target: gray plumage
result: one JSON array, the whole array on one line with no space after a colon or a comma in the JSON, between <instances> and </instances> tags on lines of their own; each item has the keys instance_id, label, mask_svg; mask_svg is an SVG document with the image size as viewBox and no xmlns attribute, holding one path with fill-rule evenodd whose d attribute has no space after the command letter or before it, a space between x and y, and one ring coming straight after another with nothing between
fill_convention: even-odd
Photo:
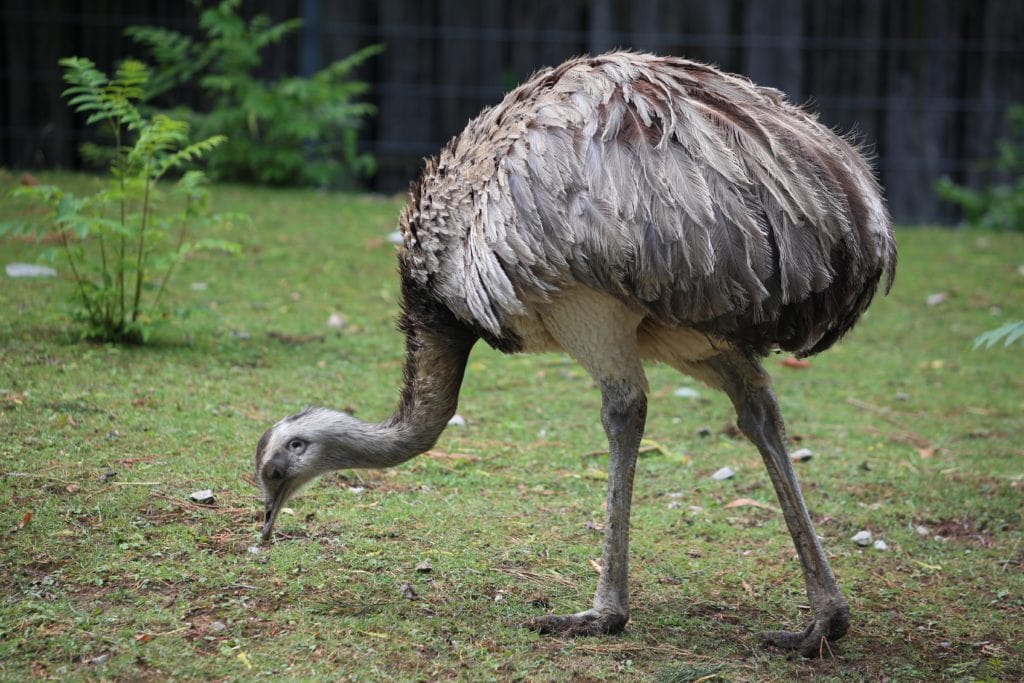
<instances>
[{"instance_id":1,"label":"gray plumage","mask_svg":"<svg viewBox=\"0 0 1024 683\"><path fill-rule=\"evenodd\" d=\"M776 348L807 356L827 348L850 329L871 300L883 276L890 285L896 264L895 242L880 189L859 150L777 92L693 61L620 51L572 61L538 73L468 125L424 171L400 220L405 243L399 253L407 359L401 400L393 417L374 424L325 408L312 408L282 420L262 435L254 462L267 507L262 537L269 540L279 511L295 490L324 472L341 468L394 466L432 447L454 413L468 357L478 338L507 352L567 351L597 382L602 395L601 417L610 452L603 564L592 608L574 614L536 616L525 625L545 633L582 635L621 632L629 618L628 557L630 503L638 449L645 425L648 388L642 360L661 361L726 393L735 407L739 429L758 447L777 494L802 567L813 619L803 631L766 632L766 642L810 657L846 633L850 612L815 532L787 453L784 425L770 381L758 358Z\"/></svg>"},{"instance_id":2,"label":"gray plumage","mask_svg":"<svg viewBox=\"0 0 1024 683\"><path fill-rule=\"evenodd\" d=\"M508 337L511 320L562 289L581 283L611 294L659 324L692 326L745 344L762 353L775 346L802 354L821 351L848 329L868 303L882 274L891 281L897 258L890 223L877 181L860 153L802 109L788 104L779 92L685 59L622 52L575 60L538 73L468 125L427 168L401 221L406 244L401 259L407 275L430 289L461 320L497 338Z\"/></svg>"}]
</instances>

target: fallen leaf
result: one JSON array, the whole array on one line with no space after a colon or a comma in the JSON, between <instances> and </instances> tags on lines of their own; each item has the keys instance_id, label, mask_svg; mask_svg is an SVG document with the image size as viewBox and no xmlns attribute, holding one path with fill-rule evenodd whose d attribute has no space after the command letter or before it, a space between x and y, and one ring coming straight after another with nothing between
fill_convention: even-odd
<instances>
[{"instance_id":1,"label":"fallen leaf","mask_svg":"<svg viewBox=\"0 0 1024 683\"><path fill-rule=\"evenodd\" d=\"M433 570L432 563L428 560L424 560L415 566L415 571L422 573L429 573Z\"/></svg>"},{"instance_id":2,"label":"fallen leaf","mask_svg":"<svg viewBox=\"0 0 1024 683\"><path fill-rule=\"evenodd\" d=\"M590 566L596 571L598 575L601 575L603 570L600 562L594 559L590 559L589 562Z\"/></svg>"},{"instance_id":3,"label":"fallen leaf","mask_svg":"<svg viewBox=\"0 0 1024 683\"><path fill-rule=\"evenodd\" d=\"M80 490L80 486L76 483L69 483L64 489L69 493L74 493Z\"/></svg>"},{"instance_id":4,"label":"fallen leaf","mask_svg":"<svg viewBox=\"0 0 1024 683\"><path fill-rule=\"evenodd\" d=\"M925 447L923 448L918 448L918 452L921 457L926 459L931 458L934 454L934 447Z\"/></svg>"},{"instance_id":5,"label":"fallen leaf","mask_svg":"<svg viewBox=\"0 0 1024 683\"><path fill-rule=\"evenodd\" d=\"M32 175L28 173L23 173L20 179L20 183L24 186L30 186L28 187L36 186L40 186L40 181Z\"/></svg>"},{"instance_id":6,"label":"fallen leaf","mask_svg":"<svg viewBox=\"0 0 1024 683\"><path fill-rule=\"evenodd\" d=\"M267 336L288 345L297 346L312 342L325 342L325 335L309 334L311 335L294 335L276 331L267 332Z\"/></svg>"},{"instance_id":7,"label":"fallen leaf","mask_svg":"<svg viewBox=\"0 0 1024 683\"><path fill-rule=\"evenodd\" d=\"M141 643L145 643L150 641L154 638L151 634L145 633L141 633L134 636L134 640Z\"/></svg>"},{"instance_id":8,"label":"fallen leaf","mask_svg":"<svg viewBox=\"0 0 1024 683\"><path fill-rule=\"evenodd\" d=\"M26 396L22 393L16 392L5 392L0 399L4 408L14 408L23 405Z\"/></svg>"},{"instance_id":9,"label":"fallen leaf","mask_svg":"<svg viewBox=\"0 0 1024 683\"><path fill-rule=\"evenodd\" d=\"M913 560L911 561L925 569L932 571L942 571L942 566L937 564L930 564L917 560Z\"/></svg>"},{"instance_id":10,"label":"fallen leaf","mask_svg":"<svg viewBox=\"0 0 1024 683\"><path fill-rule=\"evenodd\" d=\"M243 651L238 653L236 657L246 668L248 670L252 670L253 666L249 657L247 653Z\"/></svg>"},{"instance_id":11,"label":"fallen leaf","mask_svg":"<svg viewBox=\"0 0 1024 683\"><path fill-rule=\"evenodd\" d=\"M805 369L811 367L811 363L809 361L793 357L789 357L781 361L782 366L794 369Z\"/></svg>"},{"instance_id":12,"label":"fallen leaf","mask_svg":"<svg viewBox=\"0 0 1024 683\"><path fill-rule=\"evenodd\" d=\"M32 518L33 514L31 511L28 511L19 522L17 527L19 530L25 528L30 522Z\"/></svg>"},{"instance_id":13,"label":"fallen leaf","mask_svg":"<svg viewBox=\"0 0 1024 683\"><path fill-rule=\"evenodd\" d=\"M777 511L777 508L769 504L760 502L750 498L738 498L723 506L728 509L733 508L750 506L768 510Z\"/></svg>"}]
</instances>

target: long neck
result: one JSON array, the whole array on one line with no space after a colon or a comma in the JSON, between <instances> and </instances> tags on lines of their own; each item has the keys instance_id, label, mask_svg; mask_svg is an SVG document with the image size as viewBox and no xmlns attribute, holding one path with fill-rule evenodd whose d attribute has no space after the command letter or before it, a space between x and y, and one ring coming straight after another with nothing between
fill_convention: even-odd
<instances>
[{"instance_id":1,"label":"long neck","mask_svg":"<svg viewBox=\"0 0 1024 683\"><path fill-rule=\"evenodd\" d=\"M433 446L455 413L464 372L475 338L461 334L454 335L414 326L407 326L405 330L407 355L401 400L396 413L388 420L379 424L349 423L347 443L339 443L344 454L334 466L378 468L394 466L428 450Z\"/></svg>"}]
</instances>

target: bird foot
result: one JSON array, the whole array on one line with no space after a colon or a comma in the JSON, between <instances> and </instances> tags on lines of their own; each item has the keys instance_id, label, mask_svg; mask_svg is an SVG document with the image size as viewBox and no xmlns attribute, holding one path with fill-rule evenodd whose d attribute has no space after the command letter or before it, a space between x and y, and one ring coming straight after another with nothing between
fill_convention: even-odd
<instances>
[{"instance_id":1,"label":"bird foot","mask_svg":"<svg viewBox=\"0 0 1024 683\"><path fill-rule=\"evenodd\" d=\"M765 644L798 653L805 658L816 658L829 651L827 643L836 641L846 633L849 625L850 609L845 603L822 612L803 632L780 631L770 631L762 633Z\"/></svg>"},{"instance_id":2,"label":"bird foot","mask_svg":"<svg viewBox=\"0 0 1024 683\"><path fill-rule=\"evenodd\" d=\"M568 615L548 615L532 618L520 625L543 634L569 637L601 635L605 634L614 635L623 632L629 616L614 612L608 612L591 609L586 611Z\"/></svg>"}]
</instances>

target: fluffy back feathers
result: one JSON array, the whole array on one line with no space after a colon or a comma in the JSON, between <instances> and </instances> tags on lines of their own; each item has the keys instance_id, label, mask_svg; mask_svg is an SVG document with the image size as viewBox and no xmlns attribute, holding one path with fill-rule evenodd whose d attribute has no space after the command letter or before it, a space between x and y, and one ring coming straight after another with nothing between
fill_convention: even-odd
<instances>
[{"instance_id":1,"label":"fluffy back feathers","mask_svg":"<svg viewBox=\"0 0 1024 683\"><path fill-rule=\"evenodd\" d=\"M579 282L613 294L658 324L699 328L761 353L775 346L801 353L819 352L841 336L867 306L883 273L891 283L896 260L894 239L881 191L861 153L802 109L788 104L779 92L688 60L617 51L594 58L581 58L539 73L472 121L425 170L401 219L405 243L400 259L404 276L429 289L459 319L491 338L501 339L511 319L563 287Z\"/></svg>"}]
</instances>

